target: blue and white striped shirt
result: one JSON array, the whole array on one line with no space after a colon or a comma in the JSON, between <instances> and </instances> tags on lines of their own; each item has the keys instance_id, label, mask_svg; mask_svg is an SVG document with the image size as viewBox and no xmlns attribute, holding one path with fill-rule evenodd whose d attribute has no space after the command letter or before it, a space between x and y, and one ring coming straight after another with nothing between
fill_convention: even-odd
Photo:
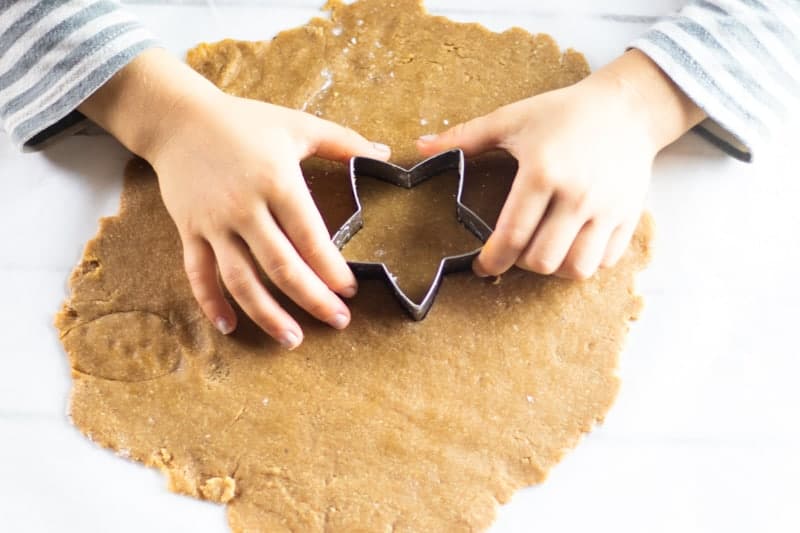
<instances>
[{"instance_id":1,"label":"blue and white striped shirt","mask_svg":"<svg viewBox=\"0 0 800 533\"><path fill-rule=\"evenodd\" d=\"M58 133L75 128L84 118L75 110L81 103L142 51L156 45L156 41L135 17L110 0L0 0L0 120L16 144L33 146Z\"/></svg>"},{"instance_id":2,"label":"blue and white striped shirt","mask_svg":"<svg viewBox=\"0 0 800 533\"><path fill-rule=\"evenodd\" d=\"M800 0L692 0L676 14L664 18L631 44L654 60L710 118L698 127L700 132L735 156L748 160L778 137L786 134L786 128L800 117ZM57 134L73 130L84 121L75 108L142 51L157 45L157 41L133 15L111 0L0 0L0 120L14 142L21 146L34 147Z\"/></svg>"},{"instance_id":3,"label":"blue and white striped shirt","mask_svg":"<svg viewBox=\"0 0 800 533\"><path fill-rule=\"evenodd\" d=\"M787 134L797 134L800 115L800 0L696 0L689 3L677 14L659 22L632 44L653 59L669 76L710 118L698 127L698 131L736 157L749 161L753 154L759 153L771 143Z\"/></svg>"}]
</instances>

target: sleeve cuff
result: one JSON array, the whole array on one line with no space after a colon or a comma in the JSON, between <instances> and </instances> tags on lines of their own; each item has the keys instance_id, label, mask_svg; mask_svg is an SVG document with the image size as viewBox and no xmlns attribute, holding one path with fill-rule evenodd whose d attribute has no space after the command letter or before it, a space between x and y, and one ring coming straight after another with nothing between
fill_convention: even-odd
<instances>
[{"instance_id":1,"label":"sleeve cuff","mask_svg":"<svg viewBox=\"0 0 800 533\"><path fill-rule=\"evenodd\" d=\"M659 66L691 100L710 117L694 128L694 131L737 159L747 162L753 161L753 152L760 152L760 147L766 143L766 135L763 128L754 127L746 118L746 112L737 112L731 109L732 105L726 105L726 100L731 97L723 92L705 70L709 65L703 65L666 33L661 28L669 23L661 23L632 43L631 47L640 50Z\"/></svg>"},{"instance_id":2,"label":"sleeve cuff","mask_svg":"<svg viewBox=\"0 0 800 533\"><path fill-rule=\"evenodd\" d=\"M68 87L46 107L23 117L11 130L12 141L26 150L36 150L58 137L78 132L86 125L87 119L75 109L118 72L144 51L162 45L148 34L146 37L119 51L98 65L74 86Z\"/></svg>"}]
</instances>

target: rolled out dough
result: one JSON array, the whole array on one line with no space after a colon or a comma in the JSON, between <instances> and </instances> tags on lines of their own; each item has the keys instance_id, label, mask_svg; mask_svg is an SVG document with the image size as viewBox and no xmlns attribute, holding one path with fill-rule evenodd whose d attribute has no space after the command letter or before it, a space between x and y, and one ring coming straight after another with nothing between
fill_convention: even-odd
<instances>
[{"instance_id":1,"label":"rolled out dough","mask_svg":"<svg viewBox=\"0 0 800 533\"><path fill-rule=\"evenodd\" d=\"M497 502L506 502L516 489L543 481L550 467L607 413L619 385L614 371L628 326L640 307L633 280L648 258L651 224L645 218L621 264L583 283L569 282L514 270L492 283L466 273L448 276L430 315L422 322L409 321L383 286L365 281L352 304L353 324L339 333L293 309L307 334L299 350L285 353L243 316L236 334L221 337L199 312L183 275L179 238L162 204L152 170L139 160L129 164L119 215L104 220L71 278L71 294L56 321L73 369L71 416L76 426L96 443L145 464L162 468L173 491L227 504L231 528L236 532L476 531L490 526ZM412 140L523 97L575 82L589 72L584 58L574 51L561 52L550 37L512 29L502 34L428 15L415 0L363 0L348 6L330 2L331 19L317 19L262 44L228 41L191 50L188 62L227 92L302 109L345 124L393 147L399 164L417 160ZM379 250L411 286L422 282L447 246L473 246L472 238L454 220L451 185L444 179L425 193L364 186L367 229L346 251L362 258ZM515 169L514 161L498 153L469 162L466 201L491 222L495 219ZM343 221L352 208L343 167L311 160L304 166L308 182L331 229ZM395 224L407 226L397 240L384 233ZM434 226L409 226L407 213L411 213Z\"/></svg>"}]
</instances>

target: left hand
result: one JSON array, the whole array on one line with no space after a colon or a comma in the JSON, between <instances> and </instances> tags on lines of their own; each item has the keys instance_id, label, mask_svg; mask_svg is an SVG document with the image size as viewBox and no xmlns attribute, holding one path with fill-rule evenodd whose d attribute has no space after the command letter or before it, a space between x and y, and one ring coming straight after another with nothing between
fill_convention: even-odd
<instances>
[{"instance_id":1,"label":"left hand","mask_svg":"<svg viewBox=\"0 0 800 533\"><path fill-rule=\"evenodd\" d=\"M654 157L660 149L700 120L703 115L645 55L635 51L575 85L539 95L504 106L489 114L459 125L437 136L425 136L418 141L418 149L426 156L457 145L470 155L497 148L505 149L518 160L518 171L493 233L472 266L479 276L500 275L514 265L542 274L552 274L573 279L587 279L601 267L612 267L626 250L643 210ZM660 77L653 77L647 68L655 69ZM664 118L660 116L665 110L671 114ZM627 69L633 76L623 76Z\"/></svg>"}]
</instances>

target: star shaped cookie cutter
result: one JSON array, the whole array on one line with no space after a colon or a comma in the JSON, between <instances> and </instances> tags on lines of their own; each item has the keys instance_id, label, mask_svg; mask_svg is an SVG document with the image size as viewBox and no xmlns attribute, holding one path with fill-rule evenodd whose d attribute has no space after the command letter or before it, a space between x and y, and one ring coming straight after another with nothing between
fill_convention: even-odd
<instances>
[{"instance_id":1,"label":"star shaped cookie cutter","mask_svg":"<svg viewBox=\"0 0 800 533\"><path fill-rule=\"evenodd\" d=\"M362 157L353 157L350 162L350 179L353 196L356 204L356 210L336 232L332 238L333 243L341 250L347 243L364 225L363 212L356 185L357 177L369 177L381 180L397 186L409 189L422 182L450 170L458 170L458 187L456 197L456 216L459 222L471 231L481 242L485 242L492 233L492 228L471 209L462 203L465 164L463 150L453 149L428 158L409 169L378 160ZM424 319L430 310L440 287L444 275L454 272L469 270L474 259L480 253L481 247L463 254L442 257L430 286L421 300L415 303L401 288L385 263L348 261L348 264L357 278L383 280L390 288L398 301L413 319L418 321Z\"/></svg>"}]
</instances>

